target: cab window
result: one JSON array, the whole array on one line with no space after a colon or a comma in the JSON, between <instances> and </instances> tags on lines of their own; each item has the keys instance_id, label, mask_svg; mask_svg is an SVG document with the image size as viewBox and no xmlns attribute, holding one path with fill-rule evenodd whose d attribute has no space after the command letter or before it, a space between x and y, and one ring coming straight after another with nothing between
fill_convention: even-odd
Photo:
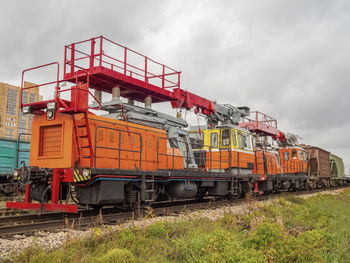
<instances>
[{"instance_id":1,"label":"cab window","mask_svg":"<svg viewBox=\"0 0 350 263\"><path fill-rule=\"evenodd\" d=\"M283 157L284 160L289 160L289 152L287 151L286 150L283 154L284 159Z\"/></svg>"},{"instance_id":2,"label":"cab window","mask_svg":"<svg viewBox=\"0 0 350 263\"><path fill-rule=\"evenodd\" d=\"M230 146L230 130L222 130L222 146L226 147L229 146Z\"/></svg>"},{"instance_id":3,"label":"cab window","mask_svg":"<svg viewBox=\"0 0 350 263\"><path fill-rule=\"evenodd\" d=\"M293 150L292 153L292 159L297 159L297 154L296 150Z\"/></svg>"},{"instance_id":4,"label":"cab window","mask_svg":"<svg viewBox=\"0 0 350 263\"><path fill-rule=\"evenodd\" d=\"M244 147L243 136L241 132L237 132L238 142L239 147L240 149L244 149Z\"/></svg>"},{"instance_id":5,"label":"cab window","mask_svg":"<svg viewBox=\"0 0 350 263\"><path fill-rule=\"evenodd\" d=\"M233 145L236 146L237 146L236 133L233 129L232 131L232 135Z\"/></svg>"},{"instance_id":6,"label":"cab window","mask_svg":"<svg viewBox=\"0 0 350 263\"><path fill-rule=\"evenodd\" d=\"M251 149L251 145L250 136L249 134L243 134L243 140L244 148L247 149Z\"/></svg>"},{"instance_id":7,"label":"cab window","mask_svg":"<svg viewBox=\"0 0 350 263\"><path fill-rule=\"evenodd\" d=\"M210 142L210 146L213 148L218 148L218 133L214 132L216 133L211 133Z\"/></svg>"},{"instance_id":8,"label":"cab window","mask_svg":"<svg viewBox=\"0 0 350 263\"><path fill-rule=\"evenodd\" d=\"M300 151L299 152L300 160L303 161L305 161L306 160L305 153L306 152Z\"/></svg>"},{"instance_id":9,"label":"cab window","mask_svg":"<svg viewBox=\"0 0 350 263\"><path fill-rule=\"evenodd\" d=\"M190 141L192 145L192 148L195 149L201 149L203 146L204 140L204 136L203 132L191 132L190 135Z\"/></svg>"}]
</instances>

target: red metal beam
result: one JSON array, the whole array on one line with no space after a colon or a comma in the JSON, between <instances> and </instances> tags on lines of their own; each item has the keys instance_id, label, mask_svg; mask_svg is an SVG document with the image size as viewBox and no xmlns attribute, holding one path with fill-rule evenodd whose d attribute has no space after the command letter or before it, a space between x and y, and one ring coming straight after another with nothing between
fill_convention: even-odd
<instances>
[{"instance_id":1,"label":"red metal beam","mask_svg":"<svg viewBox=\"0 0 350 263\"><path fill-rule=\"evenodd\" d=\"M39 203L34 203L16 202L7 202L7 208L17 209L32 210L36 210L40 211L41 209L44 211L64 212L71 213L77 213L77 205L65 204L46 204L46 203L42 205Z\"/></svg>"},{"instance_id":2,"label":"red metal beam","mask_svg":"<svg viewBox=\"0 0 350 263\"><path fill-rule=\"evenodd\" d=\"M195 108L196 113L200 111L204 114L206 115L210 115L215 112L215 104L211 101L199 96L187 91L181 90L183 89L177 88L179 89L174 89L173 93L173 97L176 101L171 101L172 107L175 108L184 108L189 110L190 109Z\"/></svg>"}]
</instances>

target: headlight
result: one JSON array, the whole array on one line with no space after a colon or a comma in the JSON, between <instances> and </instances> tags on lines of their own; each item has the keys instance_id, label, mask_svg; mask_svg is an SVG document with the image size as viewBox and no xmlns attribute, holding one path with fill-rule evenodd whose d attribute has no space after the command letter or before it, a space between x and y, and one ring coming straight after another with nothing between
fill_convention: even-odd
<instances>
[{"instance_id":1,"label":"headlight","mask_svg":"<svg viewBox=\"0 0 350 263\"><path fill-rule=\"evenodd\" d=\"M30 113L30 106L24 106L22 109L23 114L27 114Z\"/></svg>"},{"instance_id":2,"label":"headlight","mask_svg":"<svg viewBox=\"0 0 350 263\"><path fill-rule=\"evenodd\" d=\"M48 102L47 105L47 109L50 110L55 110L56 108L56 102Z\"/></svg>"},{"instance_id":3,"label":"headlight","mask_svg":"<svg viewBox=\"0 0 350 263\"><path fill-rule=\"evenodd\" d=\"M50 120L54 118L54 111L52 110L47 110L47 111L46 115L47 113L47 119Z\"/></svg>"},{"instance_id":4,"label":"headlight","mask_svg":"<svg viewBox=\"0 0 350 263\"><path fill-rule=\"evenodd\" d=\"M13 175L15 178L18 177L19 173L18 170L14 170Z\"/></svg>"},{"instance_id":5,"label":"headlight","mask_svg":"<svg viewBox=\"0 0 350 263\"><path fill-rule=\"evenodd\" d=\"M88 178L90 174L90 170L88 169L84 169L83 172L83 177Z\"/></svg>"}]
</instances>

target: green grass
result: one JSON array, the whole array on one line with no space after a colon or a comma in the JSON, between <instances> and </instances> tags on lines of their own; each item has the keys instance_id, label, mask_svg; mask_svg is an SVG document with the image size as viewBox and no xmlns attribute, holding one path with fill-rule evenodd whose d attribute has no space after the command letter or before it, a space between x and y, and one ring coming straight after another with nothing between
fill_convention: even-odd
<instances>
[{"instance_id":1,"label":"green grass","mask_svg":"<svg viewBox=\"0 0 350 263\"><path fill-rule=\"evenodd\" d=\"M213 222L205 218L170 223L163 221L158 222L143 229L131 228L125 229L120 232L101 236L101 231L96 229L94 237L87 240L74 240L61 249L48 252L43 249L33 247L26 250L14 259L15 262L255 262L350 262L350 190L346 190L338 195L319 195L306 199L290 196L280 197L277 202L263 206L255 211L245 215L239 215L227 214L218 221Z\"/></svg>"}]
</instances>

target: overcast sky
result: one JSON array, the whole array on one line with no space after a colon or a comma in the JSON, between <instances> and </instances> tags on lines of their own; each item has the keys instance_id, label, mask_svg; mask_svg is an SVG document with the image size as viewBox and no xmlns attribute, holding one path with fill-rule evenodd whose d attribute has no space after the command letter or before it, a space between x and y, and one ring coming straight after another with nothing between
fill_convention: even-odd
<instances>
[{"instance_id":1,"label":"overcast sky","mask_svg":"<svg viewBox=\"0 0 350 263\"><path fill-rule=\"evenodd\" d=\"M168 1L76 1L12 1L2 1L0 12L0 81L19 85L21 71L26 68L54 61L63 61L63 45L96 36L103 35L181 71L183 88L221 103L230 103L237 106L249 106L252 110L256 109L278 118L279 129L298 134L304 138L302 142L326 149L342 157L347 165L350 165L350 120L349 116L350 51L350 1L311 0L219 1L182 1L178 0Z\"/></svg>"}]
</instances>

